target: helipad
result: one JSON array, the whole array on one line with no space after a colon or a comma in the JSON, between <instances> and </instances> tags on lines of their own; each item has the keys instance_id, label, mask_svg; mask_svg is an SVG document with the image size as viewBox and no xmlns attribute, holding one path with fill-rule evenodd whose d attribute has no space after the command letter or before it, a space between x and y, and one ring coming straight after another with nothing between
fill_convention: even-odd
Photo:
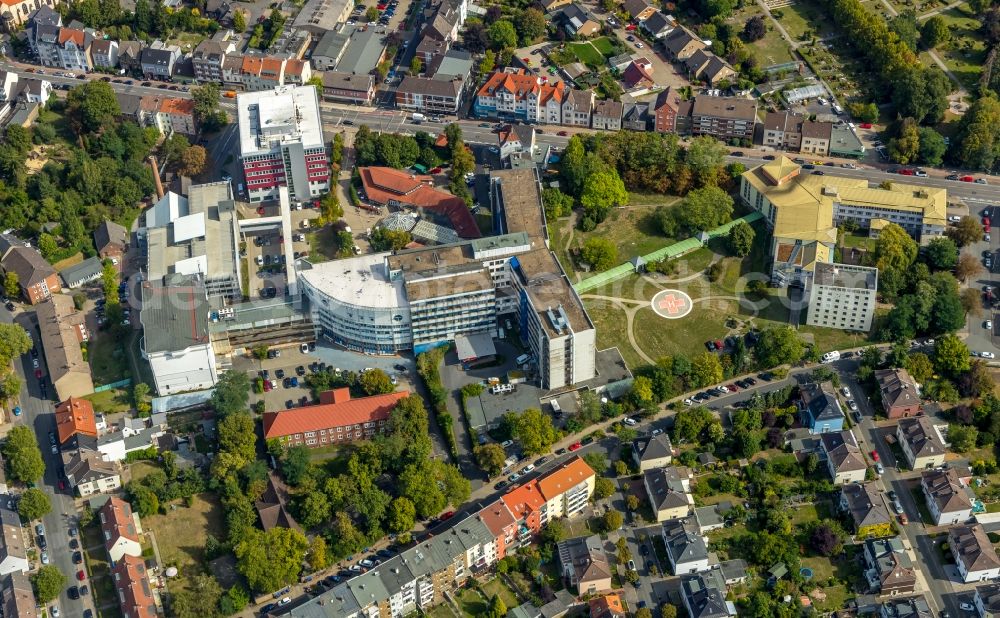
<instances>
[{"instance_id":1,"label":"helipad","mask_svg":"<svg viewBox=\"0 0 1000 618\"><path fill-rule=\"evenodd\" d=\"M651 305L654 312L663 318L672 319L677 319L682 318L689 314L693 305L692 300L688 294L682 291L673 289L669 289L661 291L654 296L651 301Z\"/></svg>"}]
</instances>

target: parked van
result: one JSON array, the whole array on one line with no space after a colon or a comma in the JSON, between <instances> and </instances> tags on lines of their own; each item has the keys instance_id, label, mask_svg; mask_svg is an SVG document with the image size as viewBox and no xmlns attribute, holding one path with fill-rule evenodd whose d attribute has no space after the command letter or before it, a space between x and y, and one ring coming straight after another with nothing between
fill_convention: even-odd
<instances>
[{"instance_id":1,"label":"parked van","mask_svg":"<svg viewBox=\"0 0 1000 618\"><path fill-rule=\"evenodd\" d=\"M518 365L523 365L531 360L531 356L528 354L522 354L515 359L515 363Z\"/></svg>"},{"instance_id":2,"label":"parked van","mask_svg":"<svg viewBox=\"0 0 1000 618\"><path fill-rule=\"evenodd\" d=\"M831 363L840 359L841 356L839 351L832 351L824 354L821 360L822 363Z\"/></svg>"}]
</instances>

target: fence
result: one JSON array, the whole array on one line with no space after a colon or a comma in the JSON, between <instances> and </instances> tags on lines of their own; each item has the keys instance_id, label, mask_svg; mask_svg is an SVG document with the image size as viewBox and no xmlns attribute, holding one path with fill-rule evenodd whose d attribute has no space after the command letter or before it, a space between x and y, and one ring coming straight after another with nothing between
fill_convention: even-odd
<instances>
[{"instance_id":1,"label":"fence","mask_svg":"<svg viewBox=\"0 0 1000 618\"><path fill-rule=\"evenodd\" d=\"M751 224L762 218L761 213L756 211L702 234L698 237L692 237L664 247L642 257L642 260L646 263L656 262L665 259L672 259L703 247L709 240L727 235L731 229L741 221ZM623 278L635 271L631 263L627 262L576 283L573 287L579 295Z\"/></svg>"},{"instance_id":2,"label":"fence","mask_svg":"<svg viewBox=\"0 0 1000 618\"><path fill-rule=\"evenodd\" d=\"M132 382L132 378L127 378L116 382L95 387L94 390L95 393L105 392L106 391L130 386Z\"/></svg>"}]
</instances>

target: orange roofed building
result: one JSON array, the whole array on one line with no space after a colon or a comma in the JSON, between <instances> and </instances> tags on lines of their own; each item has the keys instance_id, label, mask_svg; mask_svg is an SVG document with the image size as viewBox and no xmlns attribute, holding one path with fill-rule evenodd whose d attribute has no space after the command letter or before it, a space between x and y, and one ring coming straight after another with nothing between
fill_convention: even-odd
<instances>
[{"instance_id":1,"label":"orange roofed building","mask_svg":"<svg viewBox=\"0 0 1000 618\"><path fill-rule=\"evenodd\" d=\"M498 561L506 556L508 547L514 547L517 539L517 522L513 515L502 499L498 500L479 511L479 515L485 525L494 537L494 552Z\"/></svg>"},{"instance_id":2,"label":"orange roofed building","mask_svg":"<svg viewBox=\"0 0 1000 618\"><path fill-rule=\"evenodd\" d=\"M623 618L627 615L619 595L613 593L589 600L590 618Z\"/></svg>"},{"instance_id":3,"label":"orange roofed building","mask_svg":"<svg viewBox=\"0 0 1000 618\"><path fill-rule=\"evenodd\" d=\"M356 399L352 399L346 387L320 393L320 404L290 410L264 413L263 421L265 440L278 439L285 447L302 445L313 448L370 438L385 429L391 412L399 400L409 396L409 390Z\"/></svg>"},{"instance_id":4,"label":"orange roofed building","mask_svg":"<svg viewBox=\"0 0 1000 618\"><path fill-rule=\"evenodd\" d=\"M157 610L144 561L141 557L126 556L114 565L112 569L114 584L123 616L127 618L156 618Z\"/></svg>"},{"instance_id":5,"label":"orange roofed building","mask_svg":"<svg viewBox=\"0 0 1000 618\"><path fill-rule=\"evenodd\" d=\"M579 457L573 457L560 466L540 477L509 491L500 499L513 516L518 527L516 542L519 546L529 542L532 535L540 531L550 520L560 517L572 517L582 512L594 490L596 476L593 470Z\"/></svg>"},{"instance_id":6,"label":"orange roofed building","mask_svg":"<svg viewBox=\"0 0 1000 618\"><path fill-rule=\"evenodd\" d=\"M71 397L58 405L55 410L55 416L59 443L64 444L75 435L82 435L96 438L98 434L94 409L90 401L73 397Z\"/></svg>"},{"instance_id":7,"label":"orange roofed building","mask_svg":"<svg viewBox=\"0 0 1000 618\"><path fill-rule=\"evenodd\" d=\"M364 167L359 169L365 193L369 201L379 204L390 204L406 206L447 218L451 227L460 237L468 239L480 238L481 234L478 226L464 200L444 191L434 188L431 176L418 175L388 167Z\"/></svg>"},{"instance_id":8,"label":"orange roofed building","mask_svg":"<svg viewBox=\"0 0 1000 618\"><path fill-rule=\"evenodd\" d=\"M517 119L545 124L562 124L562 104L567 96L568 88L564 82L551 80L545 76L537 76L523 69L508 68L504 70L492 73L477 93L473 107L473 115L481 117L494 117L508 119Z\"/></svg>"}]
</instances>

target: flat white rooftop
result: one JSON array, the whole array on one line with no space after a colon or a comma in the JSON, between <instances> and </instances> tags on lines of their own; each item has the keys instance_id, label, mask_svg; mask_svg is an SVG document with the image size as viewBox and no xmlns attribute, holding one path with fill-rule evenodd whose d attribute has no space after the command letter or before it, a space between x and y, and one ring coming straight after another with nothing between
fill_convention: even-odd
<instances>
[{"instance_id":1,"label":"flat white rooftop","mask_svg":"<svg viewBox=\"0 0 1000 618\"><path fill-rule=\"evenodd\" d=\"M305 148L320 147L324 145L316 87L310 86L297 86L287 85L264 91L240 93L237 97L237 108L240 138L240 156L268 153L281 143L301 142Z\"/></svg>"},{"instance_id":2,"label":"flat white rooftop","mask_svg":"<svg viewBox=\"0 0 1000 618\"><path fill-rule=\"evenodd\" d=\"M385 268L385 259L388 253L364 255L352 258L319 263L299 270L297 275L312 287L319 290L329 297L344 304L360 306L375 309L388 309L408 307L402 278L389 282Z\"/></svg>"}]
</instances>

